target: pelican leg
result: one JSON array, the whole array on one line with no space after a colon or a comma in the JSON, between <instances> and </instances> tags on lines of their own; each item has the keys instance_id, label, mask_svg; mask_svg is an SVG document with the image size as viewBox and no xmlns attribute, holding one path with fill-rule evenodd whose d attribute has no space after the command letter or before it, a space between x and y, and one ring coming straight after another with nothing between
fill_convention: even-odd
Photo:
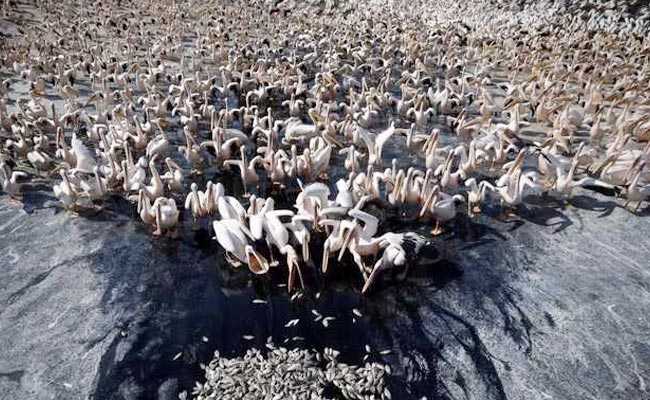
<instances>
[{"instance_id":1,"label":"pelican leg","mask_svg":"<svg viewBox=\"0 0 650 400\"><path fill-rule=\"evenodd\" d=\"M156 207L156 229L153 233L153 235L158 236L162 235L162 231L160 223L161 219L161 212L160 207Z\"/></svg>"},{"instance_id":2,"label":"pelican leg","mask_svg":"<svg viewBox=\"0 0 650 400\"><path fill-rule=\"evenodd\" d=\"M434 228L431 232L431 233L433 236L437 236L443 233L444 233L444 231L440 225L440 221L436 219L436 223Z\"/></svg>"}]
</instances>

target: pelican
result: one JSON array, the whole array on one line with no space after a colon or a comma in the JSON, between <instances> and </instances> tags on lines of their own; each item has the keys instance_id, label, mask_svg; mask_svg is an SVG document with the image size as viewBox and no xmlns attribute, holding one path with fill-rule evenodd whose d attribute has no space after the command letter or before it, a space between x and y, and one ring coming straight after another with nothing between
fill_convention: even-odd
<instances>
[{"instance_id":1,"label":"pelican","mask_svg":"<svg viewBox=\"0 0 650 400\"><path fill-rule=\"evenodd\" d=\"M149 160L148 164L151 175L150 185L144 186L145 192L150 199L154 201L159 197L163 196L164 192L164 185L155 164L158 154L156 154Z\"/></svg>"},{"instance_id":2,"label":"pelican","mask_svg":"<svg viewBox=\"0 0 650 400\"><path fill-rule=\"evenodd\" d=\"M138 214L143 222L148 225L155 225L156 221L156 214L152 207L151 201L146 195L143 189L139 189L138 196L137 210Z\"/></svg>"},{"instance_id":3,"label":"pelican","mask_svg":"<svg viewBox=\"0 0 650 400\"><path fill-rule=\"evenodd\" d=\"M539 194L544 191L544 187L538 181L538 175L537 171L529 171L522 173L517 173L507 185L501 186L494 186L488 182L484 181L482 183L484 187L499 195L502 203L504 203L511 207L521 204L526 196L532 194Z\"/></svg>"},{"instance_id":4,"label":"pelican","mask_svg":"<svg viewBox=\"0 0 650 400\"><path fill-rule=\"evenodd\" d=\"M52 161L51 157L45 152L41 150L41 146L37 144L34 146L33 150L27 153L27 157L28 161L32 164L35 169L42 172L48 170L50 165L51 165Z\"/></svg>"},{"instance_id":5,"label":"pelican","mask_svg":"<svg viewBox=\"0 0 650 400\"><path fill-rule=\"evenodd\" d=\"M440 224L454 219L456 215L458 205L466 201L465 197L459 194L452 196L441 191L439 186L437 184L424 202L420 213L420 217L423 217L426 213L430 213L436 222L435 228L431 231L432 236L438 235L443 232Z\"/></svg>"},{"instance_id":6,"label":"pelican","mask_svg":"<svg viewBox=\"0 0 650 400\"><path fill-rule=\"evenodd\" d=\"M100 200L106 197L107 194L106 189L106 183L104 178L100 177L99 170L100 170L98 166L93 167L94 182L90 183L85 180L81 180L80 183L81 188L83 191L82 195L94 201L96 200Z\"/></svg>"},{"instance_id":7,"label":"pelican","mask_svg":"<svg viewBox=\"0 0 650 400\"><path fill-rule=\"evenodd\" d=\"M650 196L650 184L642 185L640 181L641 177L642 171L647 164L643 161L639 166L631 181L626 190L626 201L624 207L628 208L631 203L637 203L632 211L636 212L643 201L647 201Z\"/></svg>"},{"instance_id":8,"label":"pelican","mask_svg":"<svg viewBox=\"0 0 650 400\"><path fill-rule=\"evenodd\" d=\"M97 165L97 163L89 149L84 145L82 141L78 139L75 131L73 133L71 144L72 151L76 162L73 172L93 173L94 169Z\"/></svg>"},{"instance_id":9,"label":"pelican","mask_svg":"<svg viewBox=\"0 0 650 400\"><path fill-rule=\"evenodd\" d=\"M57 149L55 153L55 156L61 159L71 167L76 165L76 158L74 152L70 151L65 140L63 129L59 126L56 131L56 137L55 135L56 145Z\"/></svg>"},{"instance_id":10,"label":"pelican","mask_svg":"<svg viewBox=\"0 0 650 400\"><path fill-rule=\"evenodd\" d=\"M410 119L415 121L415 125L419 128L424 128L426 125L430 116L435 115L435 110L429 107L425 110L423 109L424 105L424 101L420 101L419 105L416 110L416 107L411 107L406 113L406 117Z\"/></svg>"},{"instance_id":11,"label":"pelican","mask_svg":"<svg viewBox=\"0 0 650 400\"><path fill-rule=\"evenodd\" d=\"M224 219L234 219L243 222L246 216L246 210L237 199L231 196L220 196L214 200L217 202L217 208L220 216Z\"/></svg>"},{"instance_id":12,"label":"pelican","mask_svg":"<svg viewBox=\"0 0 650 400\"><path fill-rule=\"evenodd\" d=\"M203 206L199 193L197 183L193 182L190 187L190 192L187 196L184 205L185 209L190 210L192 214L194 222L200 217L206 214L205 209L201 206ZM211 190L206 190L207 193L211 193Z\"/></svg>"},{"instance_id":13,"label":"pelican","mask_svg":"<svg viewBox=\"0 0 650 400\"><path fill-rule=\"evenodd\" d=\"M173 192L181 192L183 188L184 176L182 168L175 162L169 157L165 157L165 164L167 167L167 172L159 177L167 184L169 190Z\"/></svg>"},{"instance_id":14,"label":"pelican","mask_svg":"<svg viewBox=\"0 0 650 400\"><path fill-rule=\"evenodd\" d=\"M347 212L345 209L340 209L334 208L320 211L324 218L319 219L318 224L322 227L327 227L331 229L331 231L323 245L323 252L321 269L324 274L328 271L329 259L335 252L340 251L344 244L346 230L352 228L353 224L353 221L347 220L339 220L328 218L326 217L331 214L338 215L343 215Z\"/></svg>"},{"instance_id":15,"label":"pelican","mask_svg":"<svg viewBox=\"0 0 650 400\"><path fill-rule=\"evenodd\" d=\"M557 176L555 182L552 187L553 192L562 196L567 197L571 196L574 188L580 186L596 186L608 189L614 189L614 186L590 177L585 177L578 180L574 180L574 174L578 164L578 160L576 158L572 163L568 172L565 172L559 169L557 171Z\"/></svg>"},{"instance_id":16,"label":"pelican","mask_svg":"<svg viewBox=\"0 0 650 400\"><path fill-rule=\"evenodd\" d=\"M153 234L158 236L163 234L163 230L173 230L176 226L178 222L179 212L173 199L162 197L158 197L154 202L152 208L155 214L155 223L156 229Z\"/></svg>"},{"instance_id":17,"label":"pelican","mask_svg":"<svg viewBox=\"0 0 650 400\"><path fill-rule=\"evenodd\" d=\"M396 131L394 122L392 122L389 128L377 134L373 134L364 128L357 127L356 135L364 142L368 151L368 163L374 165L381 165L383 148L388 141Z\"/></svg>"},{"instance_id":18,"label":"pelican","mask_svg":"<svg viewBox=\"0 0 650 400\"><path fill-rule=\"evenodd\" d=\"M201 147L197 145L195 140L190 130L187 126L183 126L183 130L186 142L185 141L185 146L178 146L178 150L192 167L195 168L201 165L203 161L203 158L201 154Z\"/></svg>"},{"instance_id":19,"label":"pelican","mask_svg":"<svg viewBox=\"0 0 650 400\"><path fill-rule=\"evenodd\" d=\"M146 147L146 156L150 158L157 154L164 155L168 151L169 145L169 140L163 129L160 124L157 124L159 130L159 134L157 135L150 141Z\"/></svg>"},{"instance_id":20,"label":"pelican","mask_svg":"<svg viewBox=\"0 0 650 400\"><path fill-rule=\"evenodd\" d=\"M226 160L223 165L230 165L237 166L240 171L240 175L244 189L245 194L248 194L248 188L257 185L260 179L256 171L256 166L264 161L260 155L254 157L249 162L246 158L246 146L241 146L240 148L241 160Z\"/></svg>"},{"instance_id":21,"label":"pelican","mask_svg":"<svg viewBox=\"0 0 650 400\"><path fill-rule=\"evenodd\" d=\"M289 272L287 284L289 293L291 292L295 283L296 272L301 285L304 289L304 283L298 260L297 253L291 244L289 244L289 233L286 226L280 221L279 217L294 217L294 213L290 210L271 210L264 213L264 231L266 234L266 240L280 251L280 253L286 256L286 262Z\"/></svg>"},{"instance_id":22,"label":"pelican","mask_svg":"<svg viewBox=\"0 0 650 400\"><path fill-rule=\"evenodd\" d=\"M292 93L290 99L282 102L282 106L284 107L288 107L290 116L295 117L299 117L302 113L302 108L304 103L303 100L297 99L295 97L295 93Z\"/></svg>"},{"instance_id":23,"label":"pelican","mask_svg":"<svg viewBox=\"0 0 650 400\"><path fill-rule=\"evenodd\" d=\"M29 176L25 172L19 171L12 171L10 167L6 163L2 162L0 165L0 183L3 191L13 198L17 197L20 193L21 189L21 184L18 183L18 178L24 178Z\"/></svg>"},{"instance_id":24,"label":"pelican","mask_svg":"<svg viewBox=\"0 0 650 400\"><path fill-rule=\"evenodd\" d=\"M472 177L465 181L465 185L468 189L467 193L467 197L468 215L473 216L481 212L480 205L484 201L485 197L486 189L486 185L483 181L478 185L476 179Z\"/></svg>"},{"instance_id":25,"label":"pelican","mask_svg":"<svg viewBox=\"0 0 650 400\"><path fill-rule=\"evenodd\" d=\"M214 238L226 252L226 259L233 266L238 267L244 262L254 274L266 274L269 270L269 262L248 243L251 237L250 233L243 223L239 221L231 219L221 219L213 222Z\"/></svg>"},{"instance_id":26,"label":"pelican","mask_svg":"<svg viewBox=\"0 0 650 400\"><path fill-rule=\"evenodd\" d=\"M344 163L344 167L349 171L354 172L358 171L360 167L360 159L363 154L356 150L354 145L349 146L349 147L339 150L338 155L346 155Z\"/></svg>"},{"instance_id":27,"label":"pelican","mask_svg":"<svg viewBox=\"0 0 650 400\"><path fill-rule=\"evenodd\" d=\"M63 204L64 208L68 209L72 209L76 206L77 196L78 196L70 181L66 170L62 168L58 171L62 179L61 183L53 185L54 194Z\"/></svg>"},{"instance_id":28,"label":"pelican","mask_svg":"<svg viewBox=\"0 0 650 400\"><path fill-rule=\"evenodd\" d=\"M382 272L395 267L405 267L404 271L400 277L404 278L408 272L409 268L408 260L420 251L420 250L426 243L424 239L415 233L408 232L403 234L388 233L382 236L379 247L384 249L381 257L374 265L370 274L366 280L362 289L362 293L366 294L370 289L376 280L378 275Z\"/></svg>"}]
</instances>

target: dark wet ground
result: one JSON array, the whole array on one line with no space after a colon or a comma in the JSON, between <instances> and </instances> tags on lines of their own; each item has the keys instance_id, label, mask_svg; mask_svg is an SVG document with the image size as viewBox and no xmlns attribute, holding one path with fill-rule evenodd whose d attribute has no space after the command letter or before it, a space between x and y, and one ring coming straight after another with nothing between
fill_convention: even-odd
<instances>
[{"instance_id":1,"label":"dark wet ground","mask_svg":"<svg viewBox=\"0 0 650 400\"><path fill-rule=\"evenodd\" d=\"M228 356L240 355L250 346L262 347L270 335L276 344L322 349L325 345L340 350L344 361L361 363L368 343L374 351L371 358L389 363L394 371L391 386L394 398L465 399L647 399L646 378L650 373L650 323L646 315L650 305L648 217L632 215L617 207L612 199L598 194L578 195L565 209L531 206L505 223L484 215L474 220L460 218L451 229L423 250L403 283L389 277L367 297L359 296L360 279L349 264L336 265L335 273L323 278L309 272L309 288L302 297L291 302L282 284L287 276L279 271L253 280L247 270L234 270L223 262L223 253L205 231L184 231L184 240L154 239L133 217L130 205L115 200L101 213L79 217L59 211L45 194L31 193L25 197L25 211L3 197L0 202L0 249L3 277L0 287L0 340L4 349L0 358L0 397L16 399L83 398L106 399L171 399L201 378L199 363L207 363L216 349ZM337 319L327 328L313 321L312 309ZM390 226L410 231L422 225L392 222ZM354 323L352 308L358 308L364 315ZM293 318L301 318L296 328L283 327ZM267 300L268 304L252 304L255 298ZM378 355L384 349L392 349L390 356ZM249 342L242 335L255 335Z\"/></svg>"}]
</instances>

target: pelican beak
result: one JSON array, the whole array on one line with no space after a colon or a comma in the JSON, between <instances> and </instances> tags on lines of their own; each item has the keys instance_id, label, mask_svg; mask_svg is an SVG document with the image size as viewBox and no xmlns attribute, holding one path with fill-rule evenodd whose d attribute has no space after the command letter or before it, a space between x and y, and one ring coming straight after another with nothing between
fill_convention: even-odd
<instances>
[{"instance_id":1,"label":"pelican beak","mask_svg":"<svg viewBox=\"0 0 650 400\"><path fill-rule=\"evenodd\" d=\"M423 217L431 205L436 203L437 201L437 197L439 189L440 188L436 185L427 198L422 207L422 209L419 216Z\"/></svg>"},{"instance_id":2,"label":"pelican beak","mask_svg":"<svg viewBox=\"0 0 650 400\"><path fill-rule=\"evenodd\" d=\"M343 244L339 252L338 260L339 262L341 261L346 249L349 245L351 238L352 234L356 229L358 225L358 220L355 219L353 223L352 227L348 228L348 230L343 242Z\"/></svg>"},{"instance_id":3,"label":"pelican beak","mask_svg":"<svg viewBox=\"0 0 650 400\"><path fill-rule=\"evenodd\" d=\"M362 289L362 294L365 294L369 289L375 281L378 274L383 268L382 267L382 259L379 259L375 264L370 275L366 281Z\"/></svg>"},{"instance_id":4,"label":"pelican beak","mask_svg":"<svg viewBox=\"0 0 650 400\"><path fill-rule=\"evenodd\" d=\"M322 122L322 119L320 115L309 109L308 114L314 124L317 125L321 122Z\"/></svg>"},{"instance_id":5,"label":"pelican beak","mask_svg":"<svg viewBox=\"0 0 650 400\"><path fill-rule=\"evenodd\" d=\"M246 245L245 250L246 257L249 270L255 274L259 275L267 273L269 270L269 264L267 260L250 245Z\"/></svg>"},{"instance_id":6,"label":"pelican beak","mask_svg":"<svg viewBox=\"0 0 650 400\"><path fill-rule=\"evenodd\" d=\"M140 213L142 209L143 197L143 192L144 191L140 190L138 196L137 212Z\"/></svg>"},{"instance_id":7,"label":"pelican beak","mask_svg":"<svg viewBox=\"0 0 650 400\"><path fill-rule=\"evenodd\" d=\"M291 249L292 250L287 252L287 264L289 271L288 282L287 284L288 290L290 293L293 289L295 279L295 275L297 271L300 281L301 285L304 289L304 283L295 252Z\"/></svg>"},{"instance_id":8,"label":"pelican beak","mask_svg":"<svg viewBox=\"0 0 650 400\"><path fill-rule=\"evenodd\" d=\"M519 152L513 165L513 171L517 169L521 168L525 159L525 151L520 151L522 152Z\"/></svg>"},{"instance_id":9,"label":"pelican beak","mask_svg":"<svg viewBox=\"0 0 650 400\"><path fill-rule=\"evenodd\" d=\"M302 254L303 260L309 260L310 256L309 249L310 236L308 234L303 237L302 246Z\"/></svg>"},{"instance_id":10,"label":"pelican beak","mask_svg":"<svg viewBox=\"0 0 650 400\"><path fill-rule=\"evenodd\" d=\"M320 202L315 202L314 207L315 214L314 219L314 223L317 227L319 225L318 222L320 219L321 212L322 208Z\"/></svg>"},{"instance_id":11,"label":"pelican beak","mask_svg":"<svg viewBox=\"0 0 650 400\"><path fill-rule=\"evenodd\" d=\"M393 184L393 192L392 190L393 197L395 197L400 193L402 184L404 179L403 175L399 175L398 173L398 175L394 181Z\"/></svg>"}]
</instances>

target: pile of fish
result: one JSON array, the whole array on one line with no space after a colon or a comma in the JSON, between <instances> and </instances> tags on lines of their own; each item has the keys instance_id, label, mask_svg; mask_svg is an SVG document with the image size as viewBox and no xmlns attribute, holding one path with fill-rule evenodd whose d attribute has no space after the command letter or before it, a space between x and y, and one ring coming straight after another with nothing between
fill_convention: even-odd
<instances>
[{"instance_id":1,"label":"pile of fish","mask_svg":"<svg viewBox=\"0 0 650 400\"><path fill-rule=\"evenodd\" d=\"M256 349L250 349L241 357L229 359L222 357L217 351L209 365L203 366L206 381L202 384L197 382L192 394L194 399L200 400L215 399L298 399L310 400L334 398L357 399L392 399L391 394L386 385L385 378L390 372L390 367L372 362L359 367L337 361L338 351L326 347L322 354L314 351L276 347L271 343L267 343L268 350L265 355ZM187 398L187 393L181 393L180 398Z\"/></svg>"}]
</instances>

